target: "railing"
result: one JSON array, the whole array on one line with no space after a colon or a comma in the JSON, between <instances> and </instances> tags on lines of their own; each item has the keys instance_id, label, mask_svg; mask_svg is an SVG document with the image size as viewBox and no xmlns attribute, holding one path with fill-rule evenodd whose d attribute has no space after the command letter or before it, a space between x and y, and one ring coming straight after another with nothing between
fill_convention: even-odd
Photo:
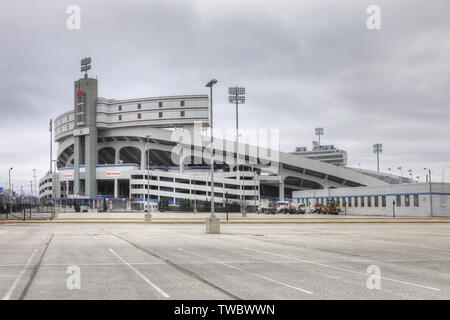
<instances>
[{"instance_id":1,"label":"railing","mask_svg":"<svg viewBox=\"0 0 450 320\"><path fill-rule=\"evenodd\" d=\"M55 209L54 205L29 204L29 203L21 204L23 203L0 204L0 220L52 220L55 216Z\"/></svg>"}]
</instances>

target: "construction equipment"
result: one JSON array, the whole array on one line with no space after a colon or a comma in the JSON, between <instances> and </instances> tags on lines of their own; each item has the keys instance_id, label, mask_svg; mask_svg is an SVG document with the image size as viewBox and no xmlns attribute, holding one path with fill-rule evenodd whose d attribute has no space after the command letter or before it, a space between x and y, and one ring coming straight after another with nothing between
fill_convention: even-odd
<instances>
[{"instance_id":1,"label":"construction equipment","mask_svg":"<svg viewBox=\"0 0 450 320\"><path fill-rule=\"evenodd\" d=\"M258 213L275 214L277 213L277 209L275 203L271 202L267 199L261 199L261 204L258 208Z\"/></svg>"},{"instance_id":2,"label":"construction equipment","mask_svg":"<svg viewBox=\"0 0 450 320\"><path fill-rule=\"evenodd\" d=\"M276 212L278 213L282 213L287 214L285 213L293 214L297 213L297 209L293 206L291 202L285 201L278 201L277 203Z\"/></svg>"}]
</instances>

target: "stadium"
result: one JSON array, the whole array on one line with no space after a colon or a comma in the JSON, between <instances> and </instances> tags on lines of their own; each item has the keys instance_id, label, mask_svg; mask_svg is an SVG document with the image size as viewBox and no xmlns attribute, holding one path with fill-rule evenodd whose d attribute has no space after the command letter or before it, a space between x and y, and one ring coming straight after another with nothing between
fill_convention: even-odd
<instances>
[{"instance_id":1,"label":"stadium","mask_svg":"<svg viewBox=\"0 0 450 320\"><path fill-rule=\"evenodd\" d=\"M365 174L355 170L292 153L280 152L278 131L262 130L241 133L237 140L235 131L224 133L214 131L214 143L211 145L211 103L209 94L201 94L140 98L124 100L107 99L98 96L98 79L88 78L87 74L74 82L74 106L55 118L53 124L54 141L57 145L57 156L54 167L39 183L39 194L41 202L80 200L93 206L104 199L122 201L127 208L142 209L147 200L155 203L162 199L168 200L171 205L178 205L182 199L201 204L211 199L211 148L214 155L214 200L219 206L229 201L239 202L244 207L256 207L262 199L278 200L291 199L293 191L344 187L377 186L389 185L381 176Z\"/></svg>"}]
</instances>

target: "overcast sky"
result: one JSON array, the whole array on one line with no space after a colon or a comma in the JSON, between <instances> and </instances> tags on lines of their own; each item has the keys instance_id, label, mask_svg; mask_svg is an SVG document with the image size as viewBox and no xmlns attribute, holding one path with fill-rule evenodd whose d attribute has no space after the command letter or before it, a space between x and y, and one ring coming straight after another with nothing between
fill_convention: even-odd
<instances>
[{"instance_id":1,"label":"overcast sky","mask_svg":"<svg viewBox=\"0 0 450 320\"><path fill-rule=\"evenodd\" d=\"M6 187L9 167L13 166L13 183L15 190L30 183L33 168L37 169L39 178L49 169L49 142L48 121L73 107L73 81L81 77L79 66L81 57L90 56L94 61L90 75L99 77L99 96L118 99L184 94L208 94L204 84L213 77L219 81L215 89L215 126L223 129L235 127L234 107L227 102L227 88L234 85L245 86L247 90L247 103L240 108L240 123L242 128L279 128L282 151L293 151L296 146L311 146L315 127L324 126L323 144L332 144L348 152L350 166L376 170L376 158L372 150L373 143L382 143L381 170L402 166L405 177L408 169L413 169L414 175L424 175L423 167L431 167L435 181L442 181L442 169L450 182L450 89L450 1L446 0L296 1L204 0L92 1L9 1L4 3L0 12L0 135L0 186ZM69 30L66 26L68 5L78 5L81 10L81 30ZM381 30L367 30L368 5L378 5L381 9Z\"/></svg>"}]
</instances>

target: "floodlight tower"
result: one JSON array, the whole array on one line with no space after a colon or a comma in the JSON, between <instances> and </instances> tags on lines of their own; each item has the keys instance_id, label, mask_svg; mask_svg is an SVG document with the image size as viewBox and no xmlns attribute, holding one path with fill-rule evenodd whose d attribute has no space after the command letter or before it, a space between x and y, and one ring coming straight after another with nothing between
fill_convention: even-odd
<instances>
[{"instance_id":1,"label":"floodlight tower","mask_svg":"<svg viewBox=\"0 0 450 320\"><path fill-rule=\"evenodd\" d=\"M379 144L373 144L373 151L377 156L377 169L378 173L380 171L379 168L379 154L382 153L382 144L378 143Z\"/></svg>"},{"instance_id":2,"label":"floodlight tower","mask_svg":"<svg viewBox=\"0 0 450 320\"><path fill-rule=\"evenodd\" d=\"M315 128L315 133L317 137L318 135L318 143L320 149L320 136L324 134L324 128L322 127L317 127L319 128Z\"/></svg>"},{"instance_id":3,"label":"floodlight tower","mask_svg":"<svg viewBox=\"0 0 450 320\"><path fill-rule=\"evenodd\" d=\"M85 72L84 79L88 79L88 76L87 71L91 69L91 58L89 57L87 58L83 58L81 61L81 71L84 72Z\"/></svg>"},{"instance_id":4,"label":"floodlight tower","mask_svg":"<svg viewBox=\"0 0 450 320\"><path fill-rule=\"evenodd\" d=\"M239 181L239 185L242 189L241 194L241 212L246 212L245 198L244 193L244 189L241 185L241 181L239 171L239 133L238 108L239 104L245 104L245 87L229 87L229 103L232 103L236 105L236 171L236 176Z\"/></svg>"}]
</instances>

